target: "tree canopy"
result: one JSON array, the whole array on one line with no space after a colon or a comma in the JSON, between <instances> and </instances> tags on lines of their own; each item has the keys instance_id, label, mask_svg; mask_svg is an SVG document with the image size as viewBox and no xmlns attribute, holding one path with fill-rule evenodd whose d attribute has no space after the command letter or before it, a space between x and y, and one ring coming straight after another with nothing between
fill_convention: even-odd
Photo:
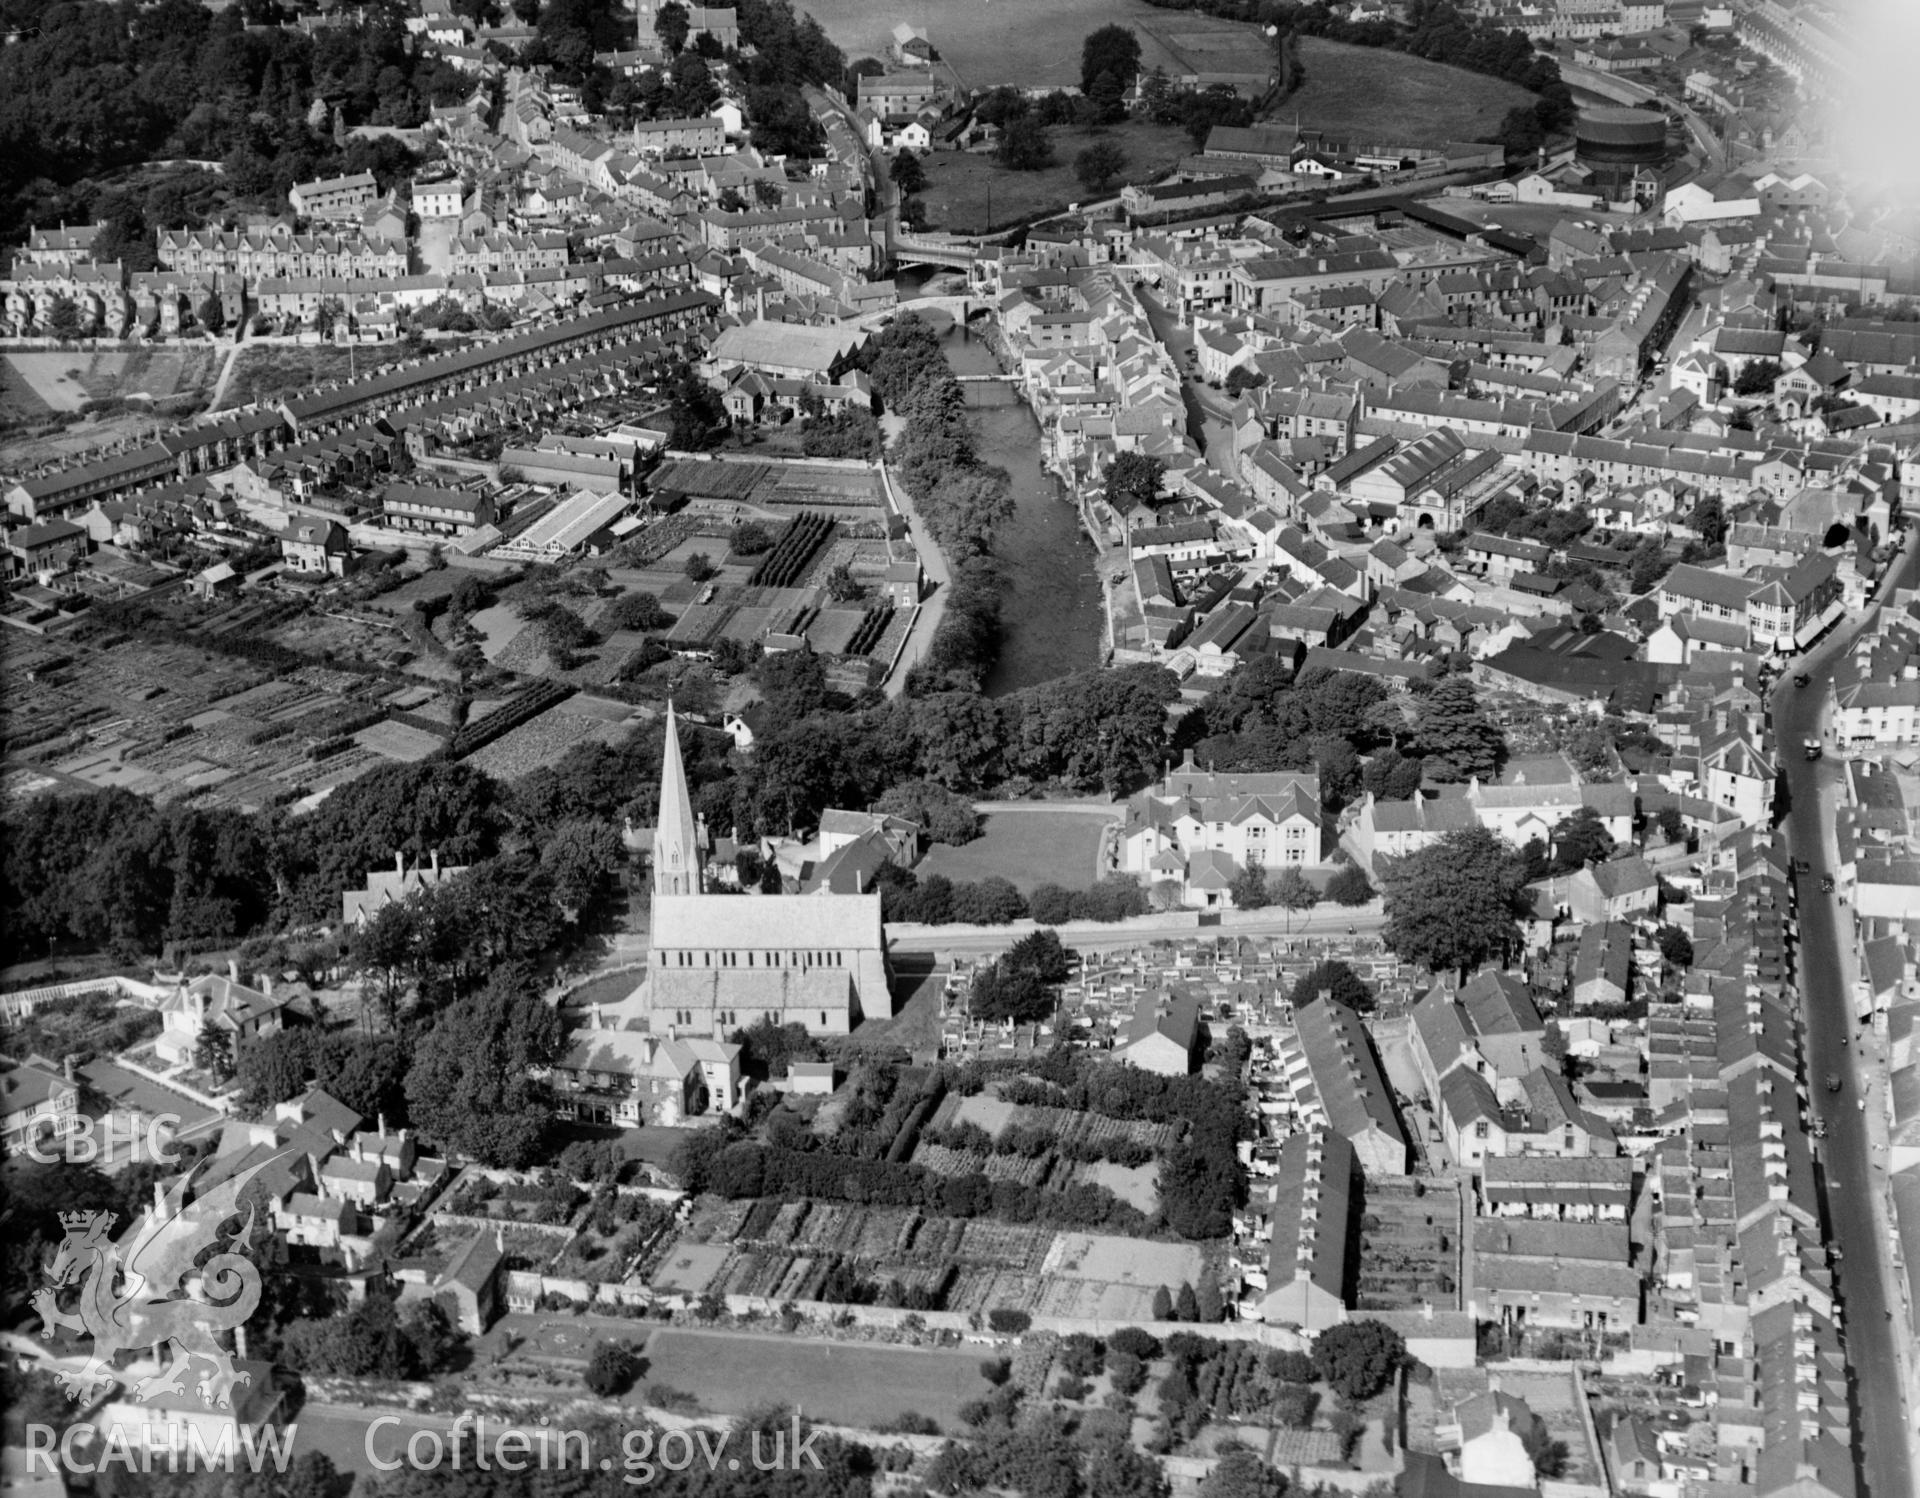
<instances>
[{"instance_id":1,"label":"tree canopy","mask_svg":"<svg viewBox=\"0 0 1920 1498\"><path fill-rule=\"evenodd\" d=\"M1433 971L1458 970L1463 976L1509 949L1516 936L1516 899L1524 881L1524 869L1516 851L1493 831L1476 827L1449 832L1434 844L1398 860L1384 873L1386 920L1383 936L1388 946L1404 959L1421 963Z\"/></svg>"}]
</instances>

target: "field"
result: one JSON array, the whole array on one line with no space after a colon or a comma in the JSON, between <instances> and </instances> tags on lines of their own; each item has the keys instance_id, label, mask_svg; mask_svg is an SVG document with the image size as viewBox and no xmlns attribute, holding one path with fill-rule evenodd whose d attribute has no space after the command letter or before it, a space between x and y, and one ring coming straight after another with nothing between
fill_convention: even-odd
<instances>
[{"instance_id":1,"label":"field","mask_svg":"<svg viewBox=\"0 0 1920 1498\"><path fill-rule=\"evenodd\" d=\"M43 419L56 409L37 393L34 385L9 358L0 358L0 423L13 423ZM72 409L64 406L59 409Z\"/></svg>"},{"instance_id":2,"label":"field","mask_svg":"<svg viewBox=\"0 0 1920 1498\"><path fill-rule=\"evenodd\" d=\"M1301 53L1306 82L1280 104L1276 118L1325 131L1330 138L1347 140L1351 145L1437 145L1452 140L1468 141L1492 135L1509 109L1533 100L1525 90L1501 80L1392 51L1352 46L1311 37L1303 39Z\"/></svg>"},{"instance_id":3,"label":"field","mask_svg":"<svg viewBox=\"0 0 1920 1498\"><path fill-rule=\"evenodd\" d=\"M733 1415L772 1405L800 1405L809 1418L870 1428L906 1412L919 1411L949 1428L957 1427L959 1406L988 1392L977 1352L834 1343L663 1328L646 1343L646 1381L693 1393L705 1410Z\"/></svg>"},{"instance_id":4,"label":"field","mask_svg":"<svg viewBox=\"0 0 1920 1498\"><path fill-rule=\"evenodd\" d=\"M1170 14L1137 0L1003 0L968 0L962 5L940 6L929 0L881 3L876 0L807 0L801 8L815 16L853 60L862 55L885 58L893 25L902 20L926 28L933 46L966 88L984 88L1003 83L1030 86L1078 85L1081 45L1087 34L1108 23L1165 26ZM1238 31L1251 40L1259 38L1255 26L1181 14L1178 23L1182 31ZM1151 36L1143 36L1143 60L1148 69L1158 64L1177 72L1178 58L1164 55Z\"/></svg>"},{"instance_id":5,"label":"field","mask_svg":"<svg viewBox=\"0 0 1920 1498\"><path fill-rule=\"evenodd\" d=\"M922 880L936 873L958 882L1000 874L1028 894L1039 884L1052 883L1074 890L1094 883L1104 821L1081 811L1049 810L1042 802L1016 812L993 812L985 818L983 836L959 848L936 844L916 871Z\"/></svg>"},{"instance_id":6,"label":"field","mask_svg":"<svg viewBox=\"0 0 1920 1498\"><path fill-rule=\"evenodd\" d=\"M17 402L21 416L75 410L91 400L142 395L158 400L198 395L211 385L215 370L215 352L209 345L189 345L91 353L75 350L13 353L5 356L9 371L5 394L11 415ZM36 412L20 393L22 386L42 409Z\"/></svg>"},{"instance_id":7,"label":"field","mask_svg":"<svg viewBox=\"0 0 1920 1498\"><path fill-rule=\"evenodd\" d=\"M303 393L335 380L344 381L355 375L364 376L400 359L402 350L392 347L381 349L344 349L329 345L305 346L249 343L236 355L236 363L221 402L221 410Z\"/></svg>"},{"instance_id":8,"label":"field","mask_svg":"<svg viewBox=\"0 0 1920 1498\"><path fill-rule=\"evenodd\" d=\"M1043 211L1114 194L1127 181L1145 182L1167 170L1194 148L1182 128L1130 121L1096 135L1062 126L1050 130L1056 164L1038 172L1014 172L999 166L992 155L942 151L922 158L929 185L921 195L932 228L957 232L983 231L988 228L989 191L993 224L1000 225ZM1116 142L1125 149L1129 161L1114 187L1095 194L1083 187L1073 170L1074 157L1095 138Z\"/></svg>"},{"instance_id":9,"label":"field","mask_svg":"<svg viewBox=\"0 0 1920 1498\"><path fill-rule=\"evenodd\" d=\"M513 729L467 757L467 764L509 782L557 761L572 748L589 739L613 744L626 737L633 726L627 722L608 722L604 713L580 710L575 699L569 700Z\"/></svg>"}]
</instances>

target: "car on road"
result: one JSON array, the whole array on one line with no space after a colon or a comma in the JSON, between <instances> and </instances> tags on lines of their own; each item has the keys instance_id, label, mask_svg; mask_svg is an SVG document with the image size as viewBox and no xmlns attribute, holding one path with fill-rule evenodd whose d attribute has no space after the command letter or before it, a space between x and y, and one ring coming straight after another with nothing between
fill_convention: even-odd
<instances>
[{"instance_id":1,"label":"car on road","mask_svg":"<svg viewBox=\"0 0 1920 1498\"><path fill-rule=\"evenodd\" d=\"M1825 1080L1826 1089L1831 1093L1837 1093L1841 1090L1842 1084L1841 1079L1837 1073L1827 1073Z\"/></svg>"},{"instance_id":2,"label":"car on road","mask_svg":"<svg viewBox=\"0 0 1920 1498\"><path fill-rule=\"evenodd\" d=\"M1809 761L1816 761L1822 758L1822 748L1817 741L1810 739L1805 742L1804 749L1804 758Z\"/></svg>"},{"instance_id":3,"label":"car on road","mask_svg":"<svg viewBox=\"0 0 1920 1498\"><path fill-rule=\"evenodd\" d=\"M1828 1127L1824 1120L1816 1120L1812 1127L1813 1138L1824 1139L1828 1133Z\"/></svg>"},{"instance_id":4,"label":"car on road","mask_svg":"<svg viewBox=\"0 0 1920 1498\"><path fill-rule=\"evenodd\" d=\"M1836 887L1834 876L1830 874L1821 875L1820 886L1822 893L1833 893Z\"/></svg>"},{"instance_id":5,"label":"car on road","mask_svg":"<svg viewBox=\"0 0 1920 1498\"><path fill-rule=\"evenodd\" d=\"M1799 672L1794 675L1793 680L1796 687L1804 687L1810 684L1811 678L1809 673L1803 672Z\"/></svg>"},{"instance_id":6,"label":"car on road","mask_svg":"<svg viewBox=\"0 0 1920 1498\"><path fill-rule=\"evenodd\" d=\"M1810 866L1807 858L1801 857L1794 860L1794 872L1799 875L1805 875L1810 873Z\"/></svg>"}]
</instances>

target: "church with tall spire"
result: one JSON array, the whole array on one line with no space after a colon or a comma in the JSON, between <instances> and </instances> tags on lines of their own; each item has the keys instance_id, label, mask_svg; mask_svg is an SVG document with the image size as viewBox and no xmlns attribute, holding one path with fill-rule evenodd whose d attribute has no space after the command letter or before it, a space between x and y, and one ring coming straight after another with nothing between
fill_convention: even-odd
<instances>
[{"instance_id":1,"label":"church with tall spire","mask_svg":"<svg viewBox=\"0 0 1920 1498\"><path fill-rule=\"evenodd\" d=\"M678 726L673 704L669 700L657 827L654 840L653 892L657 895L697 895L704 892L703 868L708 845L693 808L678 737Z\"/></svg>"},{"instance_id":2,"label":"church with tall spire","mask_svg":"<svg viewBox=\"0 0 1920 1498\"><path fill-rule=\"evenodd\" d=\"M722 1039L765 1018L777 1025L799 1023L812 1033L846 1034L865 1017L889 1017L892 1007L879 893L737 894L707 892L703 871L709 845L694 808L679 740L680 722L670 703L664 744L657 828L654 835L648 973L641 990L649 1028L658 1033L701 1035Z\"/></svg>"}]
</instances>

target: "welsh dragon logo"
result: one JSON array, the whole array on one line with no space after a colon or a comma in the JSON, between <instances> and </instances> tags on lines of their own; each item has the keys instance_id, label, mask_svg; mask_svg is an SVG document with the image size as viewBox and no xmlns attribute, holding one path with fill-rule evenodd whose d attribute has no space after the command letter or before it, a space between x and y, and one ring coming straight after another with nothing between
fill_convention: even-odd
<instances>
[{"instance_id":1,"label":"welsh dragon logo","mask_svg":"<svg viewBox=\"0 0 1920 1498\"><path fill-rule=\"evenodd\" d=\"M216 1336L246 1321L262 1296L259 1270L243 1255L254 1225L254 1210L248 1206L239 1229L224 1247L222 1227L242 1215L241 1193L268 1160L187 1203L193 1173L181 1177L153 1206L124 1246L107 1236L118 1214L101 1211L61 1213L64 1235L34 1302L46 1329L67 1328L91 1338L92 1351L84 1368L53 1370L72 1399L84 1403L119 1381L112 1362L123 1349L153 1347L157 1362L164 1351L171 1354L167 1364L133 1385L133 1398L147 1402L166 1392L183 1393L189 1381L214 1408L230 1408L234 1385L251 1379L216 1342ZM197 1269L207 1300L195 1299L182 1282ZM59 1293L79 1284L74 1311L60 1309ZM202 1263L198 1262L209 1248L219 1249Z\"/></svg>"}]
</instances>

